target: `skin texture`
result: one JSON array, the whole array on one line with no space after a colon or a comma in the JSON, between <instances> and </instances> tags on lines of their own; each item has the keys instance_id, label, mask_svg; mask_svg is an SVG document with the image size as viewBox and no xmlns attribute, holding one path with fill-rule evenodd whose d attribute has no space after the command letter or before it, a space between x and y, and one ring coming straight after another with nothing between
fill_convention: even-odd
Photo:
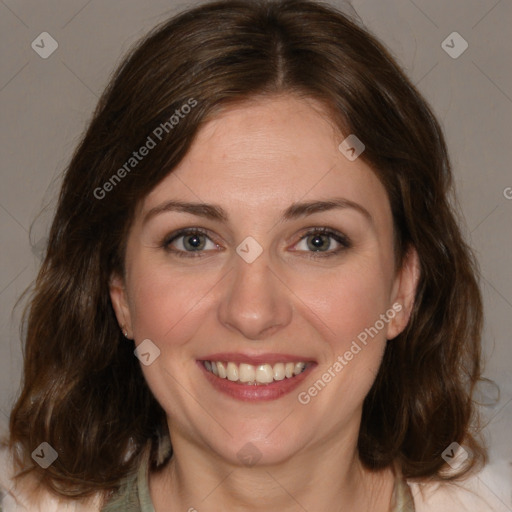
<instances>
[{"instance_id":1,"label":"skin texture","mask_svg":"<svg viewBox=\"0 0 512 512\"><path fill-rule=\"evenodd\" d=\"M157 512L164 510L302 510L388 510L393 482L391 470L373 474L361 467L356 448L363 400L375 379L386 343L404 329L409 317L419 272L416 252L411 250L400 272L394 270L392 213L384 186L360 157L351 163L337 148L343 138L317 102L287 95L247 103L227 110L203 127L186 158L146 197L129 232L125 277L112 276L110 291L117 318L137 344L149 337L162 352L151 365L142 367L149 386L168 415L168 424L175 455L163 471L150 477L150 489ZM272 402L244 403L214 390L195 361L216 352L283 353L318 363L298 389ZM298 392L307 390L350 346L353 340L397 302L403 309L305 406L297 401ZM198 227L208 230L202 257L181 258L163 249L160 242L181 228ZM364 207L372 216L372 223L354 208L333 209L290 220L280 220L281 212L295 202L323 200L341 196ZM217 204L228 213L227 223L176 211L161 213L143 223L147 211L172 199ZM318 257L306 234L313 227L328 227L349 237L353 245L330 257ZM238 245L250 235L262 246L263 253L250 265L235 252ZM236 454L248 441L258 448L262 458L252 467L243 466ZM342 245L324 234L322 246L332 252ZM171 247L185 252L184 237L173 241Z\"/></svg>"}]
</instances>

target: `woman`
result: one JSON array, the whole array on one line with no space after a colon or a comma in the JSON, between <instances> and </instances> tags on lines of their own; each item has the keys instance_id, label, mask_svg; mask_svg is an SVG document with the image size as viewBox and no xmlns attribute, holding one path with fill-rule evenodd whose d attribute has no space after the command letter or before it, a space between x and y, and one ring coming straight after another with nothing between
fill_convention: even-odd
<instances>
[{"instance_id":1,"label":"woman","mask_svg":"<svg viewBox=\"0 0 512 512\"><path fill-rule=\"evenodd\" d=\"M187 11L156 28L120 67L101 99L93 119L66 172L47 250L28 313L23 389L11 415L8 445L13 470L3 508L25 501L28 510L56 506L59 510L148 511L280 510L359 511L466 510L469 502L482 511L491 503L448 482L468 476L485 462L485 451L475 436L475 413L471 395L480 375L481 300L472 252L462 239L451 204L452 178L443 134L429 107L380 43L346 16L325 5L308 1L255 2L234 0L206 4Z\"/></svg>"}]
</instances>

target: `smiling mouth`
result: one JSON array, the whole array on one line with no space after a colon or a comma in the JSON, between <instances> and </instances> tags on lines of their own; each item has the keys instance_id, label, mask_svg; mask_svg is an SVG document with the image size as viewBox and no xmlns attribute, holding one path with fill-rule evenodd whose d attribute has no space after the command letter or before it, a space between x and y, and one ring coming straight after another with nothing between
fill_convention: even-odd
<instances>
[{"instance_id":1,"label":"smiling mouth","mask_svg":"<svg viewBox=\"0 0 512 512\"><path fill-rule=\"evenodd\" d=\"M238 364L230 361L202 361L205 369L220 379L226 379L232 382L247 385L266 385L275 382L290 379L304 372L313 363L303 362L279 362L272 365L267 363L263 364L254 365L243 363Z\"/></svg>"}]
</instances>

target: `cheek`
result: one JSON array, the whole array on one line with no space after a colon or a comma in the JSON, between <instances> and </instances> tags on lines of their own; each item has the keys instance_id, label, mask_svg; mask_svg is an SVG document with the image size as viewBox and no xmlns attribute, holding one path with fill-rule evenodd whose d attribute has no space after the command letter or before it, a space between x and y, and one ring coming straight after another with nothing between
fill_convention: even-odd
<instances>
[{"instance_id":1,"label":"cheek","mask_svg":"<svg viewBox=\"0 0 512 512\"><path fill-rule=\"evenodd\" d=\"M323 275L307 273L295 282L293 289L304 305L302 314L307 316L310 322L315 324L331 346L336 355L345 351L350 344L359 334L372 327L389 308L389 280L379 261L367 259L355 259L346 265L340 265L337 270ZM379 323L380 330L379 335L385 337L385 331Z\"/></svg>"},{"instance_id":2,"label":"cheek","mask_svg":"<svg viewBox=\"0 0 512 512\"><path fill-rule=\"evenodd\" d=\"M314 325L324 342L318 346L322 353L322 358L319 362L318 379L307 388L301 388L300 403L310 402L318 415L328 419L324 427L338 429L340 421L349 420L362 405L364 399L374 382L380 367L386 343L386 328L388 324L382 320L382 315L391 320L394 315L389 306L389 287L386 273L382 271L377 261L365 264L358 260L357 264L349 265L321 278L312 276L303 280L297 293L308 307L303 307L302 312L308 323Z\"/></svg>"},{"instance_id":3,"label":"cheek","mask_svg":"<svg viewBox=\"0 0 512 512\"><path fill-rule=\"evenodd\" d=\"M134 335L137 340L147 338L167 342L171 339L177 344L181 339L186 340L188 331L193 332L197 327L197 316L200 312L202 305L202 300L214 286L219 277L203 272L199 278L198 274L178 272L175 268L171 271L169 267L151 264L145 265L141 263L132 268L132 289L130 302Z\"/></svg>"},{"instance_id":4,"label":"cheek","mask_svg":"<svg viewBox=\"0 0 512 512\"><path fill-rule=\"evenodd\" d=\"M323 428L338 432L343 423L352 421L362 406L364 399L373 385L379 369L386 344L385 328L375 330L375 324L388 309L386 287L379 273L368 268L357 272L355 267L339 271L329 279L310 279L304 281L302 291L296 294L309 297L309 304L314 303L314 307L303 309L309 323L313 325L323 339L319 347L322 351L322 358L319 364L316 379L299 390L298 402L313 409L316 416L323 418Z\"/></svg>"}]
</instances>

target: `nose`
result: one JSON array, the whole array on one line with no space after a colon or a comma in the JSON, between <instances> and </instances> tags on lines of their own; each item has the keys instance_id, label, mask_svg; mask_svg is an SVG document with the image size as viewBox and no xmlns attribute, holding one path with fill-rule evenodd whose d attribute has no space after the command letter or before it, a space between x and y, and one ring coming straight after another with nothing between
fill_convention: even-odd
<instances>
[{"instance_id":1,"label":"nose","mask_svg":"<svg viewBox=\"0 0 512 512\"><path fill-rule=\"evenodd\" d=\"M265 250L254 262L248 263L238 255L234 255L234 269L228 275L224 284L225 287L218 310L218 319L225 327L242 335L247 339L255 341L264 339L290 324L293 309L290 297L291 293L278 275L277 271L269 266L268 254Z\"/></svg>"}]
</instances>

